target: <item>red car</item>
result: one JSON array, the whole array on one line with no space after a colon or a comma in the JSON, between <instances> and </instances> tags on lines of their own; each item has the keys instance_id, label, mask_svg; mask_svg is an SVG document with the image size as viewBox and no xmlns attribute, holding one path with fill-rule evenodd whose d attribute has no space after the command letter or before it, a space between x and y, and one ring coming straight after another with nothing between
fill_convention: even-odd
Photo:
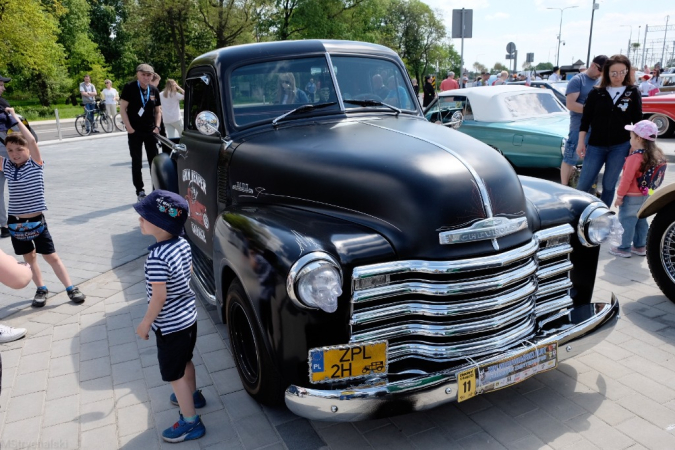
<instances>
[{"instance_id":1,"label":"red car","mask_svg":"<svg viewBox=\"0 0 675 450\"><path fill-rule=\"evenodd\" d=\"M659 95L651 97L642 97L643 107L643 114L645 119L649 119L657 125L659 133L657 137L669 137L675 130L675 93L668 95Z\"/></svg>"}]
</instances>

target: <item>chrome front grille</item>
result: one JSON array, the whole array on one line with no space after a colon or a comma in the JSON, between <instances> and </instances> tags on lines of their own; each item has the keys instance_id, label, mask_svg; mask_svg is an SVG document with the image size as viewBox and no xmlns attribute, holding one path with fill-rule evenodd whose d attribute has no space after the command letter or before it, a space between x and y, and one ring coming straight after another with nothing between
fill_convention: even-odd
<instances>
[{"instance_id":1,"label":"chrome front grille","mask_svg":"<svg viewBox=\"0 0 675 450\"><path fill-rule=\"evenodd\" d=\"M352 291L351 342L355 343L375 340L389 340L390 373L422 373L441 369L438 364L464 360L502 351L517 345L528 339L535 333L537 322L573 303L569 293L572 286L569 276L571 268L569 235L575 230L567 224L538 232L530 242L516 249L482 258L474 258L456 261L402 261L357 267L352 274Z\"/></svg>"}]
</instances>

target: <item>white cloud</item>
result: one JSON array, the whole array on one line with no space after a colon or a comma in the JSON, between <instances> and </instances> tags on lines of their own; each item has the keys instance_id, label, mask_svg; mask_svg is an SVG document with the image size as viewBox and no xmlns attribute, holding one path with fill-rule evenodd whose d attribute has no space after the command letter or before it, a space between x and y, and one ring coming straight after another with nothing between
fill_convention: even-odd
<instances>
[{"instance_id":1,"label":"white cloud","mask_svg":"<svg viewBox=\"0 0 675 450\"><path fill-rule=\"evenodd\" d=\"M510 18L510 15L507 13L500 12L493 14L485 16L486 20L497 20L506 19Z\"/></svg>"}]
</instances>

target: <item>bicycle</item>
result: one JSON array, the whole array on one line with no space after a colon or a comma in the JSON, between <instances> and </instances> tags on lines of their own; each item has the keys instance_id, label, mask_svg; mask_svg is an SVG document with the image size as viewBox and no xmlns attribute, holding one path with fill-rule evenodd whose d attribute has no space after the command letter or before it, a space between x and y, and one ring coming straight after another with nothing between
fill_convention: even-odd
<instances>
[{"instance_id":1,"label":"bicycle","mask_svg":"<svg viewBox=\"0 0 675 450\"><path fill-rule=\"evenodd\" d=\"M87 116L87 112L76 117L75 124L76 131L83 136L91 135L98 118L98 122L103 130L107 133L111 133L113 130L113 119L106 113L105 104L103 101L96 101L96 108L91 113L93 120L90 120Z\"/></svg>"},{"instance_id":2,"label":"bicycle","mask_svg":"<svg viewBox=\"0 0 675 450\"><path fill-rule=\"evenodd\" d=\"M126 132L126 127L123 121L122 117L120 113L117 113L114 117L113 122L115 126L115 128L119 131Z\"/></svg>"}]
</instances>

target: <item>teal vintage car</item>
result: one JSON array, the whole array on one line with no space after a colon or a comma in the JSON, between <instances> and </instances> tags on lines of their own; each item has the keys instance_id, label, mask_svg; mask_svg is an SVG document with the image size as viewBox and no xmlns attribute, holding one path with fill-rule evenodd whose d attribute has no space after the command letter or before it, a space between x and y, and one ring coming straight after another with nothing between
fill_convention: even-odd
<instances>
[{"instance_id":1,"label":"teal vintage car","mask_svg":"<svg viewBox=\"0 0 675 450\"><path fill-rule=\"evenodd\" d=\"M442 92L425 110L425 117L431 122L455 127L460 131L489 145L504 155L515 168L560 168L562 160L562 155L569 130L569 112L550 90L514 85L501 85L460 89Z\"/></svg>"}]
</instances>

